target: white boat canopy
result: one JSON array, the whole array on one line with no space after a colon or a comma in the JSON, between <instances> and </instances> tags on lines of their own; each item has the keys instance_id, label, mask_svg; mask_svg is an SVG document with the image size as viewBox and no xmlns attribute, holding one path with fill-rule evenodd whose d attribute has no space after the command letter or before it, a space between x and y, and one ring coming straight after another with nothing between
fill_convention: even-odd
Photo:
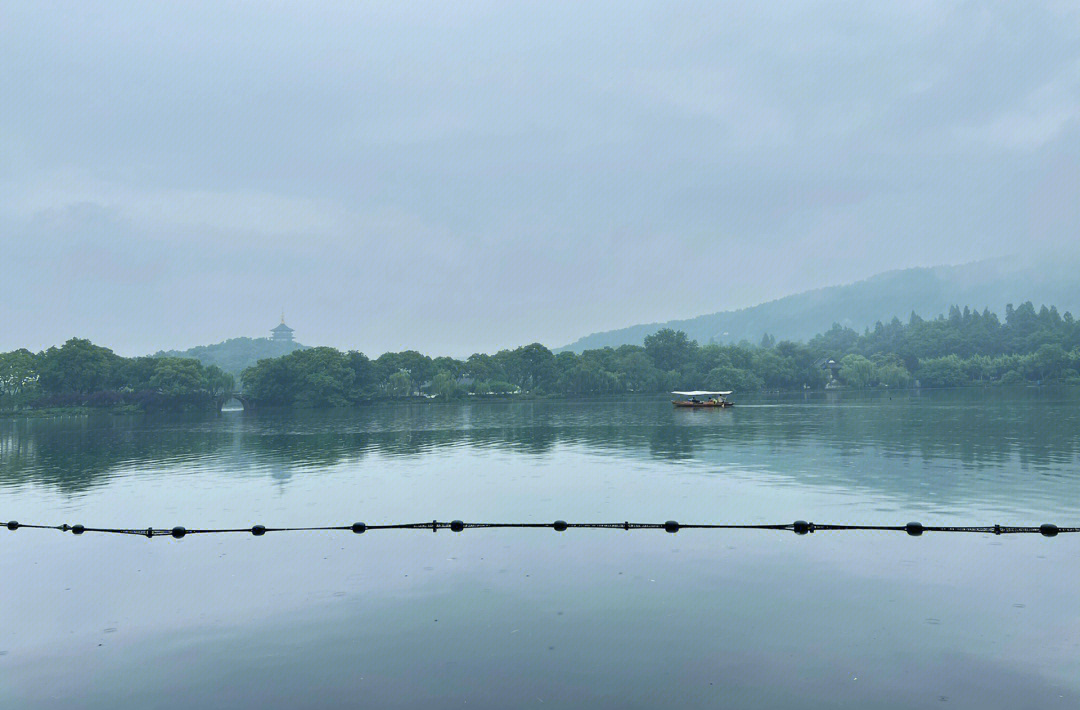
<instances>
[{"instance_id":1,"label":"white boat canopy","mask_svg":"<svg viewBox=\"0 0 1080 710\"><path fill-rule=\"evenodd\" d=\"M732 394L734 391L672 391L671 395L692 396L726 396Z\"/></svg>"}]
</instances>

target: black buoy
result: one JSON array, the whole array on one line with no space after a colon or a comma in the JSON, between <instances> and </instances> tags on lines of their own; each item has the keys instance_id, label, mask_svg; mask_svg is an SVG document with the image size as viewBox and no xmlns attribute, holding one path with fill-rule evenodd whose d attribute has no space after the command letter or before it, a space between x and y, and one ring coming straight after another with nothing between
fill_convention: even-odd
<instances>
[{"instance_id":1,"label":"black buoy","mask_svg":"<svg viewBox=\"0 0 1080 710\"><path fill-rule=\"evenodd\" d=\"M1053 524L1047 523L1040 526L1039 531L1043 536L1048 537L1053 537L1057 535L1059 531L1058 527Z\"/></svg>"},{"instance_id":2,"label":"black buoy","mask_svg":"<svg viewBox=\"0 0 1080 710\"><path fill-rule=\"evenodd\" d=\"M669 533L677 533L680 528L679 522L672 520L667 520L663 526L665 531Z\"/></svg>"},{"instance_id":3,"label":"black buoy","mask_svg":"<svg viewBox=\"0 0 1080 710\"><path fill-rule=\"evenodd\" d=\"M6 528L12 531L19 529L20 524L16 521L10 521L6 523Z\"/></svg>"},{"instance_id":4,"label":"black buoy","mask_svg":"<svg viewBox=\"0 0 1080 710\"><path fill-rule=\"evenodd\" d=\"M464 530L465 525L462 520L453 520L450 524L450 529L455 532L460 532Z\"/></svg>"},{"instance_id":5,"label":"black buoy","mask_svg":"<svg viewBox=\"0 0 1080 710\"><path fill-rule=\"evenodd\" d=\"M804 535L810 532L811 526L809 522L801 520L796 520L792 525L792 529L795 533L800 535Z\"/></svg>"},{"instance_id":6,"label":"black buoy","mask_svg":"<svg viewBox=\"0 0 1080 710\"><path fill-rule=\"evenodd\" d=\"M187 532L185 528L181 526L177 526L171 529L171 533L172 537L179 539L185 536Z\"/></svg>"},{"instance_id":7,"label":"black buoy","mask_svg":"<svg viewBox=\"0 0 1080 710\"><path fill-rule=\"evenodd\" d=\"M266 532L266 526L258 524L251 528L251 533L255 536L263 536Z\"/></svg>"},{"instance_id":8,"label":"black buoy","mask_svg":"<svg viewBox=\"0 0 1080 710\"><path fill-rule=\"evenodd\" d=\"M567 522L563 520L556 520L553 524L553 528L555 531L562 532L567 530L568 526Z\"/></svg>"},{"instance_id":9,"label":"black buoy","mask_svg":"<svg viewBox=\"0 0 1080 710\"><path fill-rule=\"evenodd\" d=\"M365 532L367 528L366 524L362 522L356 522L352 524L351 529L352 533L361 534Z\"/></svg>"},{"instance_id":10,"label":"black buoy","mask_svg":"<svg viewBox=\"0 0 1080 710\"><path fill-rule=\"evenodd\" d=\"M71 532L76 535L80 535L84 533L86 528L81 524L77 524L71 527Z\"/></svg>"},{"instance_id":11,"label":"black buoy","mask_svg":"<svg viewBox=\"0 0 1080 710\"><path fill-rule=\"evenodd\" d=\"M921 536L924 531L924 527L921 523L917 522L910 522L905 525L905 530L909 536Z\"/></svg>"}]
</instances>

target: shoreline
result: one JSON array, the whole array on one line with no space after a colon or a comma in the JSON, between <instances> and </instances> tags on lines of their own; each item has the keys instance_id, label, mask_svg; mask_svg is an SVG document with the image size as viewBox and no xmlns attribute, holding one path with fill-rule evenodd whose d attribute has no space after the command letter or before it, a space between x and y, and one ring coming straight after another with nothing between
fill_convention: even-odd
<instances>
[{"instance_id":1,"label":"shoreline","mask_svg":"<svg viewBox=\"0 0 1080 710\"><path fill-rule=\"evenodd\" d=\"M380 398L340 407L258 406L248 409L240 408L218 409L147 409L131 404L102 407L85 406L26 408L16 411L0 411L0 421L32 420L65 417L88 416L96 414L113 416L199 414L221 414L228 412L258 413L345 411L376 407L429 406L446 406L468 404L506 404L517 403L631 400L663 400L669 398L667 393L624 393L570 395L554 394L483 395L446 399L436 397ZM1038 384L1032 383L992 383L988 382L952 387L915 387L899 389L880 387L858 389L843 387L823 389L765 390L740 393L744 397L774 397L798 395L816 395L823 396L840 394L861 396L907 394L935 391L988 390L1060 390L1076 388L1080 385L1064 382Z\"/></svg>"}]
</instances>

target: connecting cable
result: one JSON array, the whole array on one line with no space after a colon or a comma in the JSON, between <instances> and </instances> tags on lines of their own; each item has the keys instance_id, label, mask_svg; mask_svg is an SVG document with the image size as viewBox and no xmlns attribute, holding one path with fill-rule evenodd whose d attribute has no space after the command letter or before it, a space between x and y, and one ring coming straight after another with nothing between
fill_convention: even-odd
<instances>
[{"instance_id":1,"label":"connecting cable","mask_svg":"<svg viewBox=\"0 0 1080 710\"><path fill-rule=\"evenodd\" d=\"M572 528L592 529L657 530L673 533L689 529L726 530L760 530L789 531L799 535L827 531L864 531L903 532L910 536L919 536L925 533L1039 534L1045 537L1053 537L1059 534L1080 532L1080 527L1062 527L1048 523L1037 526L1007 526L1003 525L967 526L925 526L918 522L910 522L903 525L872 525L820 524L799 520L789 523L767 524L686 524L671 520L660 523L633 523L628 521L601 523L555 521L550 523L526 522L465 522L461 520L387 524L369 524L358 522L346 525L301 527L271 527L259 524L242 528L220 528L190 529L180 526L169 528L104 528L68 524L54 525L24 524L13 520L3 525L8 531L15 531L23 528L55 530L80 535L87 533L102 533L150 537L167 536L179 539L189 535L240 533L262 536L270 532L347 531L357 534L381 530L426 530L434 532L446 529L455 532L479 528L521 528L552 529L558 532L564 532Z\"/></svg>"}]
</instances>

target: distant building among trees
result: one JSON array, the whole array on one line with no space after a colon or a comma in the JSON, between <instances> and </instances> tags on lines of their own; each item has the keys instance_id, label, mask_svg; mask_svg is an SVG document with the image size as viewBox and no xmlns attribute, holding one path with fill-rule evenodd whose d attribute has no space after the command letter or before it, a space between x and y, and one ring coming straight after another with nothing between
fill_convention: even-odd
<instances>
[{"instance_id":1,"label":"distant building among trees","mask_svg":"<svg viewBox=\"0 0 1080 710\"><path fill-rule=\"evenodd\" d=\"M286 325L282 316L282 322L271 330L271 336L258 338L244 337L232 338L220 343L196 347L181 351L163 351L156 353L155 357L184 357L197 359L206 366L214 365L238 378L243 370L264 359L278 358L298 350L308 349L307 347L295 341L293 329Z\"/></svg>"},{"instance_id":2,"label":"distant building among trees","mask_svg":"<svg viewBox=\"0 0 1080 710\"><path fill-rule=\"evenodd\" d=\"M271 340L285 342L292 342L294 330L285 324L283 313L280 324L271 330L272 336Z\"/></svg>"}]
</instances>

